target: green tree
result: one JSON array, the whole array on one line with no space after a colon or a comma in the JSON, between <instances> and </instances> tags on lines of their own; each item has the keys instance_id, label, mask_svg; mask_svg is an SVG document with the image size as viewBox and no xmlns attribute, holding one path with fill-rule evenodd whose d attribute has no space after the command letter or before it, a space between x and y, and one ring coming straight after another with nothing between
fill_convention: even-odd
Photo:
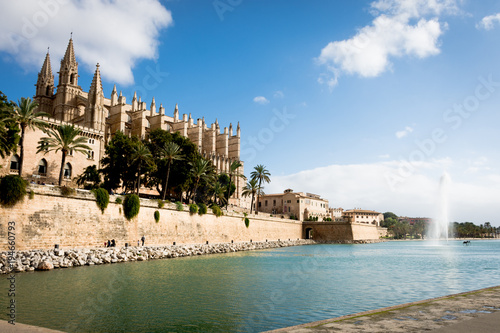
<instances>
[{"instance_id":1,"label":"green tree","mask_svg":"<svg viewBox=\"0 0 500 333\"><path fill-rule=\"evenodd\" d=\"M191 173L194 180L193 192L192 196L195 201L198 193L198 187L200 183L200 181L205 180L209 177L209 173L210 167L211 162L207 160L200 157L192 163L191 164Z\"/></svg>"},{"instance_id":2,"label":"green tree","mask_svg":"<svg viewBox=\"0 0 500 333\"><path fill-rule=\"evenodd\" d=\"M19 129L17 125L11 117L15 104L8 101L6 96L0 91L0 157L5 159L5 156L16 152L19 139Z\"/></svg>"},{"instance_id":3,"label":"green tree","mask_svg":"<svg viewBox=\"0 0 500 333\"><path fill-rule=\"evenodd\" d=\"M72 125L62 125L54 129L48 129L47 132L50 137L42 137L39 144L37 153L53 151L57 152L62 151L62 157L58 183L61 187L63 176L63 172L67 154L72 150L84 154L88 154L88 151L92 149L84 143L88 142L86 137L80 136L81 131Z\"/></svg>"},{"instance_id":4,"label":"green tree","mask_svg":"<svg viewBox=\"0 0 500 333\"><path fill-rule=\"evenodd\" d=\"M234 161L230 164L229 171L229 184L232 184L233 178L234 177L240 177L244 179L246 179L247 178L243 175L238 173L239 169L242 165L243 164L239 161ZM231 190L231 185L228 189L227 194L227 198L226 203L228 206L230 197L232 195Z\"/></svg>"},{"instance_id":5,"label":"green tree","mask_svg":"<svg viewBox=\"0 0 500 333\"><path fill-rule=\"evenodd\" d=\"M155 188L162 197L165 188L168 194L173 192L177 194L179 200L182 200L182 193L186 193L191 189L194 182L191 172L191 163L201 157L197 146L192 143L189 139L182 136L177 132L172 134L164 130L157 129L150 132L148 146L153 155L156 166L156 170L149 175L148 182L149 187ZM168 161L165 157L163 150L170 142L174 143L180 147L182 159L173 160L168 168ZM164 183L167 172L169 173L168 182L167 184Z\"/></svg>"},{"instance_id":6,"label":"green tree","mask_svg":"<svg viewBox=\"0 0 500 333\"><path fill-rule=\"evenodd\" d=\"M45 129L47 125L44 121L38 118L45 116L50 116L46 113L40 112L35 112L36 108L39 105L34 101L32 101L30 97L24 98L23 96L14 107L11 112L9 119L13 120L21 129L20 146L19 171L19 175L22 176L23 165L24 159L24 144L25 134L27 129Z\"/></svg>"},{"instance_id":7,"label":"green tree","mask_svg":"<svg viewBox=\"0 0 500 333\"><path fill-rule=\"evenodd\" d=\"M90 165L92 166L87 166L82 173L82 174L77 177L76 178L76 182L78 186L82 186L86 189L94 189L98 188L101 182L101 178L96 165Z\"/></svg>"},{"instance_id":8,"label":"green tree","mask_svg":"<svg viewBox=\"0 0 500 333\"><path fill-rule=\"evenodd\" d=\"M171 166L174 161L179 161L183 159L182 153L182 149L179 145L172 141L166 143L163 147L160 148L160 155L162 159L166 160L167 171L165 176L163 180L162 191L162 200L165 200L166 195L168 187L168 182L170 174Z\"/></svg>"},{"instance_id":9,"label":"green tree","mask_svg":"<svg viewBox=\"0 0 500 333\"><path fill-rule=\"evenodd\" d=\"M260 187L257 180L252 178L247 183L243 188L242 192L242 196L246 197L251 196L251 207L250 214L252 214L253 207L255 195L260 192Z\"/></svg>"},{"instance_id":10,"label":"green tree","mask_svg":"<svg viewBox=\"0 0 500 333\"><path fill-rule=\"evenodd\" d=\"M134 147L139 140L137 137L128 137L118 130L105 148L105 157L101 160L102 168L100 171L104 176L104 180L103 187L107 189L110 192L122 186L126 189L132 188L135 180L135 168L133 168L130 158L133 153Z\"/></svg>"},{"instance_id":11,"label":"green tree","mask_svg":"<svg viewBox=\"0 0 500 333\"><path fill-rule=\"evenodd\" d=\"M229 185L228 183L224 184L224 182L225 178L229 179L229 178L226 174L222 174L217 177L217 178L215 182L214 182L210 191L213 197L213 203L219 205L221 208L226 202L226 197L225 193L229 191L225 187Z\"/></svg>"},{"instance_id":12,"label":"green tree","mask_svg":"<svg viewBox=\"0 0 500 333\"><path fill-rule=\"evenodd\" d=\"M395 214L391 212L386 212L382 215L384 215L384 219L392 218L396 220L396 221L398 220L398 216Z\"/></svg>"},{"instance_id":13,"label":"green tree","mask_svg":"<svg viewBox=\"0 0 500 333\"><path fill-rule=\"evenodd\" d=\"M258 182L258 186L259 190L257 193L257 197L256 212L258 215L258 208L260 200L260 191L263 190L262 182L268 183L270 183L270 178L271 174L270 173L266 168L265 166L261 165L256 165L258 166L254 167L254 171L252 171L251 176L252 179L256 179Z\"/></svg>"},{"instance_id":14,"label":"green tree","mask_svg":"<svg viewBox=\"0 0 500 333\"><path fill-rule=\"evenodd\" d=\"M140 181L142 173L141 172L142 168L150 168L150 169L154 167L153 158L151 153L147 147L140 141L136 143L133 149L131 157L132 164L136 166L137 170L137 174L136 187L137 195L139 194L140 186Z\"/></svg>"}]
</instances>

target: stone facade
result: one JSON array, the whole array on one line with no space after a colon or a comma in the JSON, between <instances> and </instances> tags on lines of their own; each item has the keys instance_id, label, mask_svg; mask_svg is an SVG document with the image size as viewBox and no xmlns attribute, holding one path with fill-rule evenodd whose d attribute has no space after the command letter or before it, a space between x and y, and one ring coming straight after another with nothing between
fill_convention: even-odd
<instances>
[{"instance_id":1,"label":"stone facade","mask_svg":"<svg viewBox=\"0 0 500 333\"><path fill-rule=\"evenodd\" d=\"M315 194L300 192L295 192L291 189L287 189L282 194L272 194L262 195L260 198L260 202L257 203L259 212L266 212L272 214L291 216L295 217L302 221L307 219L310 217L318 217L319 222L324 218L330 217L328 206L328 201Z\"/></svg>"},{"instance_id":2,"label":"stone facade","mask_svg":"<svg viewBox=\"0 0 500 333\"><path fill-rule=\"evenodd\" d=\"M202 156L210 160L219 173L228 171L232 161L240 161L240 125L221 128L217 120L209 125L204 118L194 120L190 114L180 115L177 103L171 116L166 115L165 107L161 103L157 106L154 96L149 107L135 93L130 104L126 104L126 97L118 93L115 84L110 98L106 98L103 91L99 64L97 64L91 85L87 93L78 84L79 73L72 39L70 39L64 56L60 63L59 78L56 88L49 53L47 53L36 83L36 93L33 99L39 103L38 111L48 113L52 119L46 120L51 123L68 123L80 126L84 135L94 140L96 148L93 159L84 159L74 166L76 175L87 166L95 164L99 167L100 158L104 155L104 146L117 131L121 131L127 135L135 135L143 139L147 138L150 131L161 128L172 133L177 132L191 140L198 148ZM40 158L44 158L51 167L59 164L59 158L50 153L45 156L35 156L37 140L44 135L39 131L28 131L25 147L25 168L22 176L28 178L47 177L41 180L50 183L55 182L51 171L46 172L47 176L41 176L36 172ZM242 200L241 193L245 182L239 177L235 177L236 190L229 203L237 206L249 200ZM16 160L15 154L1 161L0 173L5 174L10 172L10 164ZM237 172L244 175L244 169L242 165Z\"/></svg>"},{"instance_id":3,"label":"stone facade","mask_svg":"<svg viewBox=\"0 0 500 333\"><path fill-rule=\"evenodd\" d=\"M367 224L374 225L380 227L380 223L384 220L383 214L375 211L370 210L356 209L348 210L343 212L342 218L352 223Z\"/></svg>"}]
</instances>

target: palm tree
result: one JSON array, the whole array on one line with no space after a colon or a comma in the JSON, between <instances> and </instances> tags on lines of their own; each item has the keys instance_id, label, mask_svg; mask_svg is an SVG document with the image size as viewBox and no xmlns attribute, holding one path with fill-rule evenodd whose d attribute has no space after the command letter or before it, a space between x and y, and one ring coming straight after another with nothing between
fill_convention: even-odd
<instances>
[{"instance_id":1,"label":"palm tree","mask_svg":"<svg viewBox=\"0 0 500 333\"><path fill-rule=\"evenodd\" d=\"M79 136L81 131L72 125L62 125L54 129L51 128L47 130L48 137L42 137L38 144L39 144L37 153L42 152L46 153L50 151L55 151L56 153L60 150L62 154L61 166L59 176L59 187L62 183L64 166L67 154L71 151L79 152L83 154L88 154L88 151L92 149L84 143L88 142L86 137Z\"/></svg>"},{"instance_id":2,"label":"palm tree","mask_svg":"<svg viewBox=\"0 0 500 333\"><path fill-rule=\"evenodd\" d=\"M195 199L197 195L197 191L200 180L206 178L210 167L210 161L200 157L195 160L195 161L190 163L191 167L191 174L195 181L194 186L193 195L193 199Z\"/></svg>"},{"instance_id":3,"label":"palm tree","mask_svg":"<svg viewBox=\"0 0 500 333\"><path fill-rule=\"evenodd\" d=\"M83 172L80 176L76 177L76 182L78 186L83 186L87 189L88 189L87 184L89 182L91 183L90 188L93 189L98 188L101 181L100 175L96 165L92 165L87 167L86 167Z\"/></svg>"},{"instance_id":4,"label":"palm tree","mask_svg":"<svg viewBox=\"0 0 500 333\"><path fill-rule=\"evenodd\" d=\"M227 192L227 198L226 203L228 206L230 196L232 179L233 175L236 175L238 177L243 177L241 178L246 179L246 177L237 173L238 170L242 165L240 161L233 161L230 166L229 171L229 184Z\"/></svg>"},{"instance_id":5,"label":"palm tree","mask_svg":"<svg viewBox=\"0 0 500 333\"><path fill-rule=\"evenodd\" d=\"M257 180L252 178L243 188L242 193L242 195L246 197L251 196L251 207L250 214L252 214L254 199L255 195L261 192L260 186L258 185Z\"/></svg>"},{"instance_id":6,"label":"palm tree","mask_svg":"<svg viewBox=\"0 0 500 333\"><path fill-rule=\"evenodd\" d=\"M262 185L262 181L263 182L269 183L271 181L270 178L271 174L270 173L266 168L265 166L261 165L257 165L254 169L251 174L251 178L254 179L258 180L258 185L259 189L263 189ZM258 208L260 197L260 193L257 193L257 195L256 214L258 214Z\"/></svg>"},{"instance_id":7,"label":"palm tree","mask_svg":"<svg viewBox=\"0 0 500 333\"><path fill-rule=\"evenodd\" d=\"M225 187L221 185L221 183L217 180L216 180L212 187L211 191L213 192L214 200L214 204L217 204L217 199L221 208L225 203L226 197L225 199L224 192Z\"/></svg>"},{"instance_id":8,"label":"palm tree","mask_svg":"<svg viewBox=\"0 0 500 333\"><path fill-rule=\"evenodd\" d=\"M140 141L134 146L131 158L132 163L135 164L137 163L137 196L139 193L140 185L141 171L141 167L144 165L149 167L152 163L153 156L147 147Z\"/></svg>"},{"instance_id":9,"label":"palm tree","mask_svg":"<svg viewBox=\"0 0 500 333\"><path fill-rule=\"evenodd\" d=\"M25 98L23 97L17 103L12 110L10 115L10 119L17 123L21 129L20 147L19 164L19 175L22 176L22 172L24 159L24 142L26 129L44 129L47 125L45 122L37 118L44 116L49 116L49 114L42 112L35 112L36 107L38 106L38 102L32 101L30 97Z\"/></svg>"},{"instance_id":10,"label":"palm tree","mask_svg":"<svg viewBox=\"0 0 500 333\"><path fill-rule=\"evenodd\" d=\"M164 146L160 148L160 155L163 159L167 160L167 172L166 176L163 180L162 193L162 200L165 200L167 189L170 170L172 163L176 160L183 160L182 152L182 148L174 142L170 141Z\"/></svg>"}]
</instances>

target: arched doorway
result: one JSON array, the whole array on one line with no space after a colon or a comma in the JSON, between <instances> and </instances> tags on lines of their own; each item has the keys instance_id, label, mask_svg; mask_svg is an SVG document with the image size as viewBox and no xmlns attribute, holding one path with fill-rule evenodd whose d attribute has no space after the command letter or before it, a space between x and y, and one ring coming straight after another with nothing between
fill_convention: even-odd
<instances>
[{"instance_id":1,"label":"arched doorway","mask_svg":"<svg viewBox=\"0 0 500 333\"><path fill-rule=\"evenodd\" d=\"M305 229L305 239L312 239L313 237L313 228L309 227Z\"/></svg>"}]
</instances>

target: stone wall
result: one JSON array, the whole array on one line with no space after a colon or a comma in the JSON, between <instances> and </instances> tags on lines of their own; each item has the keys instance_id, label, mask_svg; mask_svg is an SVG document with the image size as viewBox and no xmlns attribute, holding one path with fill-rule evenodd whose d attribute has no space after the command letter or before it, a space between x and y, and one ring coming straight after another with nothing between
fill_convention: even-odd
<instances>
[{"instance_id":1,"label":"stone wall","mask_svg":"<svg viewBox=\"0 0 500 333\"><path fill-rule=\"evenodd\" d=\"M16 250L39 249L51 249L56 243L62 248L95 247L103 246L108 239L115 239L118 247L127 243L136 245L143 234L146 238L146 245L166 245L174 242L178 244L227 243L233 242L298 239L302 237L302 222L270 217L266 214L249 215L250 227L246 228L243 214L235 212L225 212L224 216L217 218L210 212L202 216L189 214L187 205L184 211L176 211L175 205L168 203L160 210L156 200L141 199L140 214L129 222L122 214L122 205L114 203L117 196L111 196L109 205L103 214L97 206L93 194L87 191L80 190L73 196L63 198L58 187L30 185L35 194L33 199L29 199L27 195L23 201L10 208L0 207L0 251L7 251L7 226L10 221L15 221ZM154 217L155 210L160 211L160 221L156 223Z\"/></svg>"},{"instance_id":2,"label":"stone wall","mask_svg":"<svg viewBox=\"0 0 500 333\"><path fill-rule=\"evenodd\" d=\"M379 240L380 236L376 225L372 225L351 223L347 222L304 222L304 238L307 238L308 229L312 230L312 239L318 242L331 242L368 241Z\"/></svg>"}]
</instances>

